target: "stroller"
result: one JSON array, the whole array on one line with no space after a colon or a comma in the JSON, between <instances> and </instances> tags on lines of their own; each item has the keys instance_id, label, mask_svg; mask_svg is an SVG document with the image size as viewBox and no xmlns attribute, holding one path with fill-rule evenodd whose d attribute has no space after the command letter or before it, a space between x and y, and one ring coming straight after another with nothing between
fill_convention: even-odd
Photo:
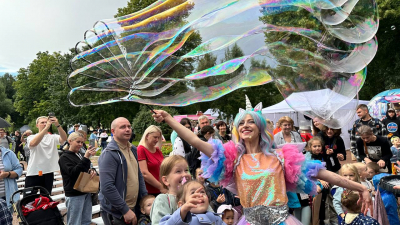
<instances>
[{"instance_id":1,"label":"stroller","mask_svg":"<svg viewBox=\"0 0 400 225\"><path fill-rule=\"evenodd\" d=\"M41 209L34 211L30 212L29 214L25 216L23 215L22 206L24 206L30 202L35 201L35 199L41 196L49 198L50 202L53 201L49 193L45 188L39 186L31 187L16 191L11 198L11 203L16 211L18 220L20 225L64 225L63 217L57 207L53 208L49 208L45 210ZM15 202L13 201L14 197L17 193L23 194L23 198Z\"/></svg>"}]
</instances>

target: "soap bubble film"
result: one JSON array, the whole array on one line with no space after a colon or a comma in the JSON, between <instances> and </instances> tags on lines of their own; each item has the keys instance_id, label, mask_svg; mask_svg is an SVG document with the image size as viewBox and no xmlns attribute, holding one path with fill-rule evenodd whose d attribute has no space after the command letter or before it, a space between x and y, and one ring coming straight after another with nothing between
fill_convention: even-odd
<instances>
[{"instance_id":1,"label":"soap bubble film","mask_svg":"<svg viewBox=\"0 0 400 225\"><path fill-rule=\"evenodd\" d=\"M329 121L336 110L350 101L356 96L366 79L366 67L375 56L377 49L375 34L378 28L378 20L376 2L372 0L286 0L279 1L263 0L221 0L217 1L201 0L165 0L156 2L143 10L117 18L98 21L84 35L84 39L76 45L77 54L71 61L72 72L68 77L68 83L71 88L69 98L72 105L79 106L103 104L122 101L131 101L146 104L168 106L184 106L200 102L211 101L240 88L263 85L270 82L274 82L290 106L302 113ZM241 53L240 56L227 54L234 49ZM309 106L308 110L300 110L305 106Z\"/></svg>"}]
</instances>

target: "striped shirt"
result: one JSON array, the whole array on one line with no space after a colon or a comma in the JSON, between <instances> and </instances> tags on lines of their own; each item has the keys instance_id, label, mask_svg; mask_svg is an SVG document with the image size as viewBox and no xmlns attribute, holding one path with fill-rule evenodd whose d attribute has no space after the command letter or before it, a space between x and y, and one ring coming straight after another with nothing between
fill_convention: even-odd
<instances>
[{"instance_id":1,"label":"striped shirt","mask_svg":"<svg viewBox=\"0 0 400 225\"><path fill-rule=\"evenodd\" d=\"M4 179L0 179L0 197L6 196L5 195L5 184ZM0 171L4 171L4 167L2 158L1 149L0 151Z\"/></svg>"}]
</instances>

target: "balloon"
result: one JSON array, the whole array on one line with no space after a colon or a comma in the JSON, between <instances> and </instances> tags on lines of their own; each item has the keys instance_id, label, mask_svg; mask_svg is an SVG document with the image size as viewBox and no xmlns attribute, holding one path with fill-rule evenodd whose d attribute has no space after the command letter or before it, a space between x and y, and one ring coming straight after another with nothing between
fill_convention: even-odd
<instances>
[{"instance_id":1,"label":"balloon","mask_svg":"<svg viewBox=\"0 0 400 225\"><path fill-rule=\"evenodd\" d=\"M367 67L377 52L377 41L375 37L378 27L378 18L375 0L220 0L216 1L202 0L160 0L146 8L135 13L113 19L98 21L84 36L84 40L76 45L77 54L71 61L72 72L68 77L68 83L71 88L69 98L72 105L77 106L103 104L121 101L131 101L146 104L169 106L184 106L199 102L211 101L240 88L263 85L273 81L291 106L296 110L296 99L288 97L295 93L319 91L325 95L320 95L306 101L311 108L310 114L328 120L336 110L354 98L365 81ZM319 97L318 106L312 102Z\"/></svg>"}]
</instances>

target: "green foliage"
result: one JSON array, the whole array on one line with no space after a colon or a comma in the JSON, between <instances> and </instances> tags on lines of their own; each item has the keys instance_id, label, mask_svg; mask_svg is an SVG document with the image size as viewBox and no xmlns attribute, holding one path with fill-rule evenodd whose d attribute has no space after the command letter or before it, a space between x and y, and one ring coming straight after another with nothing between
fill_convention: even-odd
<instances>
[{"instance_id":1,"label":"green foliage","mask_svg":"<svg viewBox=\"0 0 400 225\"><path fill-rule=\"evenodd\" d=\"M146 106L142 105L141 104L139 111L134 118L132 127L134 128L136 136L136 140L140 140L141 136L147 128L151 125L155 125L160 127L165 138L168 139L172 133L172 129L165 123L159 123L155 122L152 116L153 113ZM155 109L160 109L164 110L173 116L178 114L176 110L174 108L170 107L155 107Z\"/></svg>"},{"instance_id":2,"label":"green foliage","mask_svg":"<svg viewBox=\"0 0 400 225\"><path fill-rule=\"evenodd\" d=\"M7 97L5 85L3 84L1 80L0 81L0 106L1 104L0 111L0 117L4 118L5 117L13 112L14 108L13 109L12 101L11 99Z\"/></svg>"},{"instance_id":3,"label":"green foliage","mask_svg":"<svg viewBox=\"0 0 400 225\"><path fill-rule=\"evenodd\" d=\"M172 148L172 144L170 143L166 143L168 144L163 144L161 150L164 156L166 156L170 154L170 151L171 153L173 149Z\"/></svg>"},{"instance_id":4,"label":"green foliage","mask_svg":"<svg viewBox=\"0 0 400 225\"><path fill-rule=\"evenodd\" d=\"M129 0L127 6L122 8L118 8L118 13L113 17L118 17L130 14L138 11L145 8L146 7L157 1L158 0L139 0L141 1L133 0Z\"/></svg>"},{"instance_id":5,"label":"green foliage","mask_svg":"<svg viewBox=\"0 0 400 225\"><path fill-rule=\"evenodd\" d=\"M378 51L375 57L368 67L367 79L359 94L359 98L362 99L369 100L377 94L386 90L400 88L400 9L399 1L385 0L377 0L380 18L378 31L376 35L378 42Z\"/></svg>"},{"instance_id":6,"label":"green foliage","mask_svg":"<svg viewBox=\"0 0 400 225\"><path fill-rule=\"evenodd\" d=\"M13 84L15 81L15 80L14 76L8 73L6 73L2 76L0 76L0 83L2 83L4 85L5 89L5 91L7 98L12 99L14 99L13 98L15 94L15 90L13 86Z\"/></svg>"}]
</instances>

